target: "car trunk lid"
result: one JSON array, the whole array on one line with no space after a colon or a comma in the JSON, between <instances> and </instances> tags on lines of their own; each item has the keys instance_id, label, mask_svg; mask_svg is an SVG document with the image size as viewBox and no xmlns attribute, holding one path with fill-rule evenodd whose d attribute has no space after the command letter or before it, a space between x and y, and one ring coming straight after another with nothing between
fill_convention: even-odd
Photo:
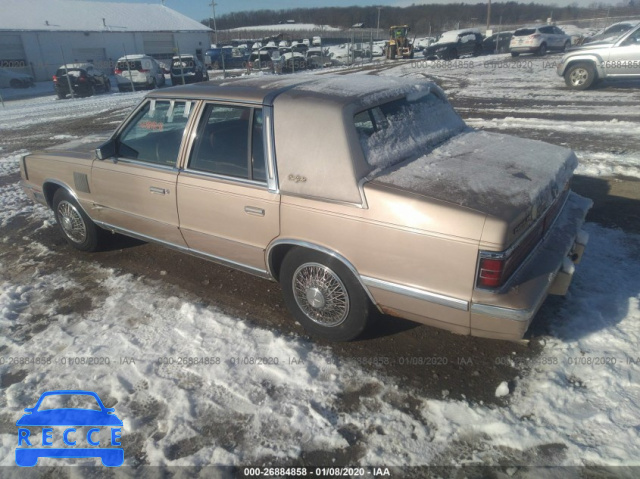
<instances>
[{"instance_id":1,"label":"car trunk lid","mask_svg":"<svg viewBox=\"0 0 640 479\"><path fill-rule=\"evenodd\" d=\"M371 181L407 190L415 194L448 202L486 214L494 227L485 229L482 240L485 246L497 249L506 248L526 232L543 215L559 201L577 164L577 158L571 150L538 141L513 137L506 135L468 129L435 147L428 153L416 159L406 161L382 171L374 177Z\"/></svg>"}]
</instances>

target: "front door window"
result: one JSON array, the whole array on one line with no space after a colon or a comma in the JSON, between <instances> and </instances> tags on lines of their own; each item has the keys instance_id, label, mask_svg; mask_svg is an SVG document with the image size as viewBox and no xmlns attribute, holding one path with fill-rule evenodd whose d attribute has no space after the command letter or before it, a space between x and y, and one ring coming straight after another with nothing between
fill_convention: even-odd
<instances>
[{"instance_id":1,"label":"front door window","mask_svg":"<svg viewBox=\"0 0 640 479\"><path fill-rule=\"evenodd\" d=\"M175 167L181 143L184 130L192 110L192 103L188 101L160 100L151 100L146 103L118 137L116 143L116 154L120 157L157 165Z\"/></svg>"}]
</instances>

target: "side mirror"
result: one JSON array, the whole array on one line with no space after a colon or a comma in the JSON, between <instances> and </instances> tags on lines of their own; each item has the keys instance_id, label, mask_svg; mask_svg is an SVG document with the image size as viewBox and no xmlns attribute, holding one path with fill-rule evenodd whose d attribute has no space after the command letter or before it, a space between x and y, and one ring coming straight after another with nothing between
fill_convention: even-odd
<instances>
[{"instance_id":1,"label":"side mirror","mask_svg":"<svg viewBox=\"0 0 640 479\"><path fill-rule=\"evenodd\" d=\"M104 160L115 156L116 152L116 147L115 140L111 139L99 146L95 151L96 158L99 160Z\"/></svg>"}]
</instances>

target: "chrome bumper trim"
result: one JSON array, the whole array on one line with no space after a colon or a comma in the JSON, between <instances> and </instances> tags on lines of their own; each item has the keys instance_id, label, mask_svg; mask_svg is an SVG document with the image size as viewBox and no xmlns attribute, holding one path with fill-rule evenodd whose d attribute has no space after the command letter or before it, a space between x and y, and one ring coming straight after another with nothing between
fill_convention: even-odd
<instances>
[{"instance_id":1,"label":"chrome bumper trim","mask_svg":"<svg viewBox=\"0 0 640 479\"><path fill-rule=\"evenodd\" d=\"M368 286L381 289L390 292L407 296L416 299L429 302L448 307L464 311L469 311L469 302L448 296L439 294L416 288L386 281L370 277L361 276L362 282Z\"/></svg>"}]
</instances>

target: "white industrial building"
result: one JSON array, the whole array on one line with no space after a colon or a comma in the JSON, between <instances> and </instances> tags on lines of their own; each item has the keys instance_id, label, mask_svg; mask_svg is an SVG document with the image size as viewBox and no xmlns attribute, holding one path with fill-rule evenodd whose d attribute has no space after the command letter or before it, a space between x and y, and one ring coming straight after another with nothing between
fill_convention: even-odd
<instances>
[{"instance_id":1,"label":"white industrial building","mask_svg":"<svg viewBox=\"0 0 640 479\"><path fill-rule=\"evenodd\" d=\"M107 72L112 69L117 59L127 54L145 53L158 59L167 59L178 52L201 55L209 48L211 30L202 24L160 4L140 4L63 0L0 0L0 66L34 75L37 81L50 79L60 65L73 62L92 62L98 68Z\"/></svg>"}]
</instances>

